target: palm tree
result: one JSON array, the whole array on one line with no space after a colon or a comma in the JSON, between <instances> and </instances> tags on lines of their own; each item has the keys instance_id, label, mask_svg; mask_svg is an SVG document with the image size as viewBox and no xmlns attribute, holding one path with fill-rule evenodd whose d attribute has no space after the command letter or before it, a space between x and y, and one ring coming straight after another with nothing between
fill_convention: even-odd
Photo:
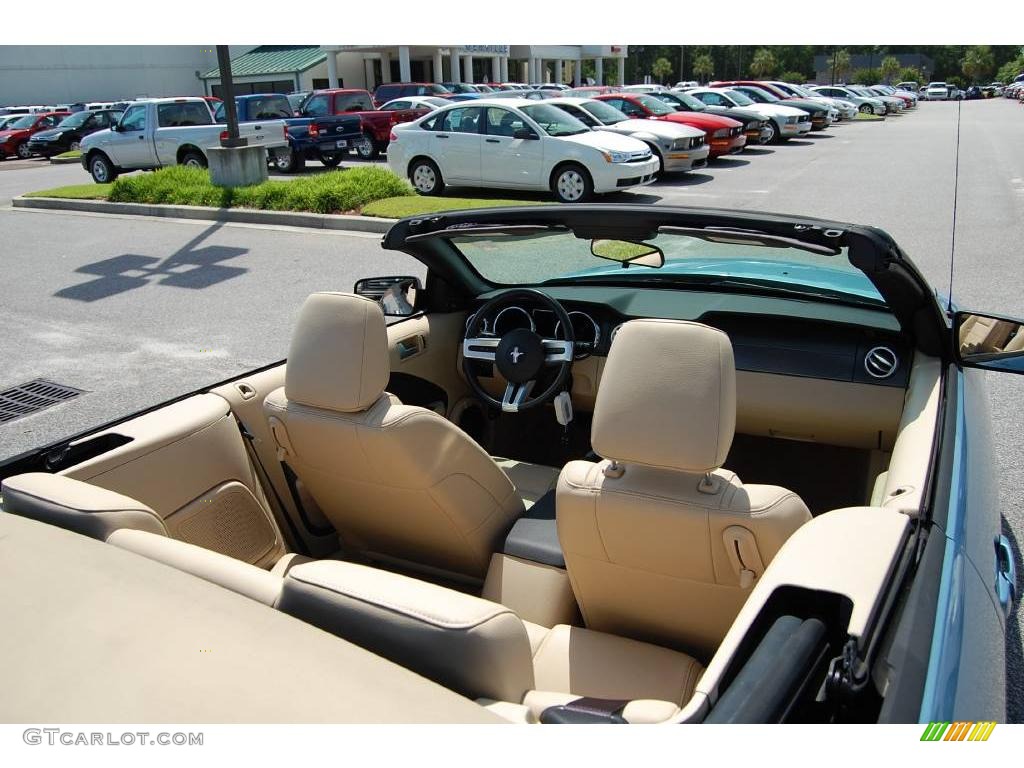
<instances>
[{"instance_id":1,"label":"palm tree","mask_svg":"<svg viewBox=\"0 0 1024 768\"><path fill-rule=\"evenodd\" d=\"M656 60L652 66L652 74L663 84L665 78L673 72L673 68L671 63L667 58L661 57Z\"/></svg>"},{"instance_id":2,"label":"palm tree","mask_svg":"<svg viewBox=\"0 0 1024 768\"><path fill-rule=\"evenodd\" d=\"M759 79L772 76L777 72L778 65L774 55L771 50L764 48L756 50L750 65L750 71L752 76Z\"/></svg>"},{"instance_id":3,"label":"palm tree","mask_svg":"<svg viewBox=\"0 0 1024 768\"><path fill-rule=\"evenodd\" d=\"M707 53L701 53L695 57L693 65L693 72L695 77L702 82L708 82L714 74L714 63L712 57Z\"/></svg>"},{"instance_id":4,"label":"palm tree","mask_svg":"<svg viewBox=\"0 0 1024 768\"><path fill-rule=\"evenodd\" d=\"M899 60L893 56L887 56L882 61L880 65L880 72L886 84L892 83L890 82L899 72L901 68Z\"/></svg>"}]
</instances>

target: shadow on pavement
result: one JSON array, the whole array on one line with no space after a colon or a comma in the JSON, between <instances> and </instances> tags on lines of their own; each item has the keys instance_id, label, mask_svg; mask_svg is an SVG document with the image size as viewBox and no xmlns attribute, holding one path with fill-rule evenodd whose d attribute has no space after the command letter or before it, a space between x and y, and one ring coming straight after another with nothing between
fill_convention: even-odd
<instances>
[{"instance_id":1,"label":"shadow on pavement","mask_svg":"<svg viewBox=\"0 0 1024 768\"><path fill-rule=\"evenodd\" d=\"M710 161L714 164L711 167L718 169L736 168L748 165L750 161L741 159L735 156L728 156L726 157L720 157Z\"/></svg>"},{"instance_id":2,"label":"shadow on pavement","mask_svg":"<svg viewBox=\"0 0 1024 768\"><path fill-rule=\"evenodd\" d=\"M200 290L248 272L245 268L224 265L219 263L246 254L249 249L225 246L196 247L224 225L218 221L166 259L134 254L125 254L76 268L77 273L96 276L92 280L62 289L54 296L85 302L93 302L145 286L155 281L160 285Z\"/></svg>"},{"instance_id":3,"label":"shadow on pavement","mask_svg":"<svg viewBox=\"0 0 1024 768\"><path fill-rule=\"evenodd\" d=\"M744 155L757 156L773 154L775 149L759 146L752 146L750 147L746 147L743 152Z\"/></svg>"}]
</instances>

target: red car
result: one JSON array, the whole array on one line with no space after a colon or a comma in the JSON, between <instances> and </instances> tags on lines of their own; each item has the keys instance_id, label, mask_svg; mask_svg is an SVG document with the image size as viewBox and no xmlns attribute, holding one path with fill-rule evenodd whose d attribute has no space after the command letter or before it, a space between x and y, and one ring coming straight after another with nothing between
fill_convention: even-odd
<instances>
[{"instance_id":1,"label":"red car","mask_svg":"<svg viewBox=\"0 0 1024 768\"><path fill-rule=\"evenodd\" d=\"M746 137L743 133L743 124L736 120L718 115L699 112L684 112L675 110L663 101L648 94L640 93L613 93L593 97L599 100L607 102L634 119L644 119L663 120L680 123L694 127L705 132L710 150L708 155L713 158L742 151L746 143Z\"/></svg>"},{"instance_id":2,"label":"red car","mask_svg":"<svg viewBox=\"0 0 1024 768\"><path fill-rule=\"evenodd\" d=\"M46 113L28 114L10 123L0 133L0 159L4 159L8 156L16 156L22 159L27 159L33 155L28 146L28 140L36 133L53 128L72 113L69 112L50 112Z\"/></svg>"}]
</instances>

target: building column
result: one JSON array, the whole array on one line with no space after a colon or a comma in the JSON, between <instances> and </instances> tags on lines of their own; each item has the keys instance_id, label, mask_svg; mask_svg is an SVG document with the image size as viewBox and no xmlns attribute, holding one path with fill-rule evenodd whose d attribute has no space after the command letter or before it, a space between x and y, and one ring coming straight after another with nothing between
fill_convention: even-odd
<instances>
[{"instance_id":1,"label":"building column","mask_svg":"<svg viewBox=\"0 0 1024 768\"><path fill-rule=\"evenodd\" d=\"M472 55L466 55L464 61L464 82L469 83L475 83L474 70L474 61Z\"/></svg>"},{"instance_id":2,"label":"building column","mask_svg":"<svg viewBox=\"0 0 1024 768\"><path fill-rule=\"evenodd\" d=\"M392 82L390 63L390 54L386 52L382 52L380 56L381 66L381 83L388 83Z\"/></svg>"},{"instance_id":3,"label":"building column","mask_svg":"<svg viewBox=\"0 0 1024 768\"><path fill-rule=\"evenodd\" d=\"M596 85L600 86L604 84L603 65L603 58L595 58L595 75Z\"/></svg>"},{"instance_id":4,"label":"building column","mask_svg":"<svg viewBox=\"0 0 1024 768\"><path fill-rule=\"evenodd\" d=\"M443 56L440 48L437 48L433 56L432 70L433 82L440 83L444 80L443 73Z\"/></svg>"},{"instance_id":5,"label":"building column","mask_svg":"<svg viewBox=\"0 0 1024 768\"><path fill-rule=\"evenodd\" d=\"M461 60L460 56L456 53L456 48L452 45L451 50L450 59L451 79L454 83L458 83L462 82L461 68L460 64Z\"/></svg>"},{"instance_id":6,"label":"building column","mask_svg":"<svg viewBox=\"0 0 1024 768\"><path fill-rule=\"evenodd\" d=\"M620 87L625 85L625 57L620 57L617 62L618 72L618 84Z\"/></svg>"},{"instance_id":7,"label":"building column","mask_svg":"<svg viewBox=\"0 0 1024 768\"><path fill-rule=\"evenodd\" d=\"M497 82L501 81L501 56L494 56L491 60L491 82Z\"/></svg>"},{"instance_id":8,"label":"building column","mask_svg":"<svg viewBox=\"0 0 1024 768\"><path fill-rule=\"evenodd\" d=\"M573 70L573 82L574 86L579 87L582 85L582 59L578 58L575 62Z\"/></svg>"},{"instance_id":9,"label":"building column","mask_svg":"<svg viewBox=\"0 0 1024 768\"><path fill-rule=\"evenodd\" d=\"M500 73L498 81L500 83L509 82L509 56L502 56L500 59Z\"/></svg>"},{"instance_id":10,"label":"building column","mask_svg":"<svg viewBox=\"0 0 1024 768\"><path fill-rule=\"evenodd\" d=\"M562 83L563 79L563 60L557 58L554 65L554 74L553 79L555 83Z\"/></svg>"},{"instance_id":11,"label":"building column","mask_svg":"<svg viewBox=\"0 0 1024 768\"><path fill-rule=\"evenodd\" d=\"M537 72L536 83L542 83L547 80L544 62L543 58L538 58L537 63Z\"/></svg>"},{"instance_id":12,"label":"building column","mask_svg":"<svg viewBox=\"0 0 1024 768\"><path fill-rule=\"evenodd\" d=\"M364 58L364 74L367 90L372 92L376 86L376 80L374 72L374 58Z\"/></svg>"},{"instance_id":13,"label":"building column","mask_svg":"<svg viewBox=\"0 0 1024 768\"><path fill-rule=\"evenodd\" d=\"M327 51L326 64L327 62L328 88L335 89L339 87L338 80L337 53L333 51Z\"/></svg>"},{"instance_id":14,"label":"building column","mask_svg":"<svg viewBox=\"0 0 1024 768\"><path fill-rule=\"evenodd\" d=\"M410 82L412 77L411 72L410 54L408 46L399 46L398 51L399 55L400 75L400 82Z\"/></svg>"}]
</instances>

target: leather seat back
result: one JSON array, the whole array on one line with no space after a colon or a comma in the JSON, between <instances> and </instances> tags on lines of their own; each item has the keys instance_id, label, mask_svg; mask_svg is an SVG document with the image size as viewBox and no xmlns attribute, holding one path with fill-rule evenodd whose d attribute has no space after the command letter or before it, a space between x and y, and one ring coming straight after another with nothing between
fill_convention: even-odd
<instances>
[{"instance_id":1,"label":"leather seat back","mask_svg":"<svg viewBox=\"0 0 1024 768\"><path fill-rule=\"evenodd\" d=\"M384 391L390 371L384 318L376 302L349 294L318 292L305 301L294 333L288 361L285 387L268 394L264 407L281 455L340 534L346 550L423 565L474 578L484 576L492 553L524 506L512 483L481 448L451 422L427 409L403 405Z\"/></svg>"},{"instance_id":2,"label":"leather seat back","mask_svg":"<svg viewBox=\"0 0 1024 768\"><path fill-rule=\"evenodd\" d=\"M557 525L570 579L588 628L682 648L699 657L709 657L724 636L757 579L788 537L811 516L797 494L775 486L743 485L734 473L720 469L731 446L735 422L735 371L731 345L726 334L703 325L679 321L637 320L622 325L612 345L597 398L592 429L592 447L604 460L596 463L575 461L563 468L557 490Z\"/></svg>"}]
</instances>

